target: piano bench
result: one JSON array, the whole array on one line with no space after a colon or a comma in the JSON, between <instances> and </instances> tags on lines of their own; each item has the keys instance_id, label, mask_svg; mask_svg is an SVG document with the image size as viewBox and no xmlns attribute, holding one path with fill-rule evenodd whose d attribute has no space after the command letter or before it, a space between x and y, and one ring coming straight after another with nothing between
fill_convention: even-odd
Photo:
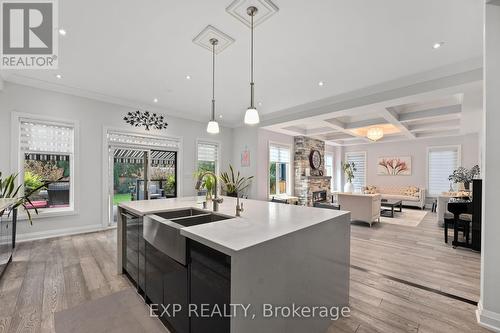
<instances>
[{"instance_id":1,"label":"piano bench","mask_svg":"<svg viewBox=\"0 0 500 333\"><path fill-rule=\"evenodd\" d=\"M466 219L462 219L460 218L456 227L460 233L461 232L462 232L467 244L469 243L470 233L470 228L471 220ZM444 221L444 235L445 243L448 243L448 226L450 225L455 228L454 223L455 222L454 218L445 218Z\"/></svg>"}]
</instances>

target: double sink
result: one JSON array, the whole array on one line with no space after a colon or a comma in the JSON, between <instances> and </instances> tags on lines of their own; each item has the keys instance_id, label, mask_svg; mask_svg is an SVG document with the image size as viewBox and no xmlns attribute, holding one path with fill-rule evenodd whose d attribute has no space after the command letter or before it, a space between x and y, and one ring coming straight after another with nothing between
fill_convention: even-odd
<instances>
[{"instance_id":1,"label":"double sink","mask_svg":"<svg viewBox=\"0 0 500 333\"><path fill-rule=\"evenodd\" d=\"M187 265L187 246L186 238L180 234L181 228L204 224L234 218L231 216L215 213L193 208L167 211L145 216L143 223L143 235L144 239L157 249L178 262L183 265Z\"/></svg>"}]
</instances>

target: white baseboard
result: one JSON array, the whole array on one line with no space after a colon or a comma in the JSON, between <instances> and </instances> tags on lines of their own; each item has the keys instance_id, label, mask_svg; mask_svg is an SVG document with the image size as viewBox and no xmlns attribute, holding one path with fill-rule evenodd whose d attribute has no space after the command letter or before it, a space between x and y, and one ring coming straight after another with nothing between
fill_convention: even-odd
<instances>
[{"instance_id":1,"label":"white baseboard","mask_svg":"<svg viewBox=\"0 0 500 333\"><path fill-rule=\"evenodd\" d=\"M62 229L44 231L28 233L18 233L16 239L17 243L43 239L74 235L94 232L107 230L116 228L116 226L109 227L105 227L101 224L97 224L93 225L89 225L85 226Z\"/></svg>"},{"instance_id":2,"label":"white baseboard","mask_svg":"<svg viewBox=\"0 0 500 333\"><path fill-rule=\"evenodd\" d=\"M477 322L482 326L495 332L500 332L500 314L490 311L484 309L481 302L479 302L478 305L478 309L476 310L476 314Z\"/></svg>"}]
</instances>

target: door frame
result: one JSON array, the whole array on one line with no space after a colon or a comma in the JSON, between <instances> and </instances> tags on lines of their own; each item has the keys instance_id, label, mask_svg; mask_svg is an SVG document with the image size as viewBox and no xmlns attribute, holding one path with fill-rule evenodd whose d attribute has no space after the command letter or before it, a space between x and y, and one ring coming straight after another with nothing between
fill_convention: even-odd
<instances>
[{"instance_id":1,"label":"door frame","mask_svg":"<svg viewBox=\"0 0 500 333\"><path fill-rule=\"evenodd\" d=\"M108 133L129 135L160 140L174 141L177 145L177 149L173 148L168 148L168 150L177 152L177 162L176 171L177 175L176 192L178 197L182 192L183 166L183 138L175 136L168 136L148 134L143 131L132 131L110 126L103 126L102 143L102 185L101 192L102 198L101 217L102 227L110 227L109 221L111 221L110 212L112 215L111 196L110 191L113 179L112 174L113 157L109 150L111 145L108 139ZM136 145L129 145L128 148L133 148L149 150L161 150L163 147L152 147L148 145L144 146ZM113 146L120 146L120 143L114 143ZM123 144L124 149L127 145Z\"/></svg>"}]
</instances>

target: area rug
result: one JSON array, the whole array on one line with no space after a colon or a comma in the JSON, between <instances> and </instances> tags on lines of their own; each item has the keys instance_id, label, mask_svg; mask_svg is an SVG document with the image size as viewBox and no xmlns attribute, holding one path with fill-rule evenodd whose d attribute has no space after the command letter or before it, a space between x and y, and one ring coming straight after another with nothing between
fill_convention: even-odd
<instances>
[{"instance_id":1,"label":"area rug","mask_svg":"<svg viewBox=\"0 0 500 333\"><path fill-rule=\"evenodd\" d=\"M66 333L70 332L75 333L108 333L112 332L129 333L145 332L152 333L168 333L168 331L163 325L160 320L149 315L149 309L140 296L132 289L127 289L98 299L87 302L72 308L55 313L55 333Z\"/></svg>"},{"instance_id":2,"label":"area rug","mask_svg":"<svg viewBox=\"0 0 500 333\"><path fill-rule=\"evenodd\" d=\"M386 217L381 217L381 222L384 223L399 225L406 226L415 227L419 225L424 219L428 212L424 210L410 209L403 208L402 212L395 211L394 218Z\"/></svg>"}]
</instances>

